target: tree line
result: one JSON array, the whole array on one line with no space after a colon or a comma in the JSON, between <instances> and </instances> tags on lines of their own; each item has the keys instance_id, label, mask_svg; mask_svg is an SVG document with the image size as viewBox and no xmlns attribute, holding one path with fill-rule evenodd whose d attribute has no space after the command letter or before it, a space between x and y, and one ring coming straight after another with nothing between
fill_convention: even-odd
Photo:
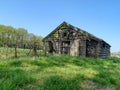
<instances>
[{"instance_id":1,"label":"tree line","mask_svg":"<svg viewBox=\"0 0 120 90\"><path fill-rule=\"evenodd\" d=\"M35 47L37 49L41 49L43 45L42 41L42 37L40 36L35 35L32 33L28 33L28 31L26 29L22 28L15 28L11 26L0 25L0 47L5 47L16 48L14 49L18 48L22 48L27 49L34 48Z\"/></svg>"}]
</instances>

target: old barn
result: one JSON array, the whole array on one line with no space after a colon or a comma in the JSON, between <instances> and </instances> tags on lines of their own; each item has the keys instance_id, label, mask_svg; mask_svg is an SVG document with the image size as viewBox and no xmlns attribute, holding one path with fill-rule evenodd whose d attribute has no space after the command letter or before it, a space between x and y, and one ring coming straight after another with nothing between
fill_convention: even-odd
<instances>
[{"instance_id":1,"label":"old barn","mask_svg":"<svg viewBox=\"0 0 120 90\"><path fill-rule=\"evenodd\" d=\"M45 52L51 53L68 54L74 56L80 56L95 57L99 57L106 58L110 56L110 45L108 43L101 39L83 30L81 30L81 29L67 23L68 22L64 22L61 24L47 36L43 39L45 50Z\"/></svg>"}]
</instances>

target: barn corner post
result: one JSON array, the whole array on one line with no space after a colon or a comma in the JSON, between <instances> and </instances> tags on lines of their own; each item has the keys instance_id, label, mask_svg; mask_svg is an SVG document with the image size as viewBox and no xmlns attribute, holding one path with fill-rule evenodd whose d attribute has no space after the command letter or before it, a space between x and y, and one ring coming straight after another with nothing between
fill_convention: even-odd
<instances>
[{"instance_id":1,"label":"barn corner post","mask_svg":"<svg viewBox=\"0 0 120 90\"><path fill-rule=\"evenodd\" d=\"M100 58L99 57L100 47L99 49L100 45L100 41L99 40L96 46L96 58Z\"/></svg>"},{"instance_id":2,"label":"barn corner post","mask_svg":"<svg viewBox=\"0 0 120 90\"><path fill-rule=\"evenodd\" d=\"M87 47L86 42L87 44L86 39L86 37L85 36L81 36L83 37L81 38L79 44L80 42L79 47L79 51L80 49L79 54L81 56L86 57L87 49L86 51Z\"/></svg>"},{"instance_id":3,"label":"barn corner post","mask_svg":"<svg viewBox=\"0 0 120 90\"><path fill-rule=\"evenodd\" d=\"M83 39L82 42L83 46L82 47L82 56L86 57L86 39Z\"/></svg>"},{"instance_id":4,"label":"barn corner post","mask_svg":"<svg viewBox=\"0 0 120 90\"><path fill-rule=\"evenodd\" d=\"M58 43L59 41L58 46L58 54L61 54L61 45L62 43L60 38L59 40Z\"/></svg>"}]
</instances>

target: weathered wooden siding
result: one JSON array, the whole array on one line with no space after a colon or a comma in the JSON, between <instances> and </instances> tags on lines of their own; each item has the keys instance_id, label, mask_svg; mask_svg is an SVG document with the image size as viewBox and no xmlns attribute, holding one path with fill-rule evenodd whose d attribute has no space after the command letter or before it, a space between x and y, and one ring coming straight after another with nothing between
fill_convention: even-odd
<instances>
[{"instance_id":1,"label":"weathered wooden siding","mask_svg":"<svg viewBox=\"0 0 120 90\"><path fill-rule=\"evenodd\" d=\"M79 41L81 40L77 39L72 41L71 42L70 51L70 55L73 56L79 56Z\"/></svg>"},{"instance_id":2,"label":"weathered wooden siding","mask_svg":"<svg viewBox=\"0 0 120 90\"><path fill-rule=\"evenodd\" d=\"M86 56L86 40L80 40L79 49L79 56Z\"/></svg>"},{"instance_id":3,"label":"weathered wooden siding","mask_svg":"<svg viewBox=\"0 0 120 90\"><path fill-rule=\"evenodd\" d=\"M104 42L100 42L99 51L99 57L106 58L110 56L110 46Z\"/></svg>"},{"instance_id":4,"label":"weathered wooden siding","mask_svg":"<svg viewBox=\"0 0 120 90\"><path fill-rule=\"evenodd\" d=\"M90 39L86 41L86 56L91 57L97 57L98 53L97 55L98 51L97 53L98 47L97 46L98 42L92 39Z\"/></svg>"}]
</instances>

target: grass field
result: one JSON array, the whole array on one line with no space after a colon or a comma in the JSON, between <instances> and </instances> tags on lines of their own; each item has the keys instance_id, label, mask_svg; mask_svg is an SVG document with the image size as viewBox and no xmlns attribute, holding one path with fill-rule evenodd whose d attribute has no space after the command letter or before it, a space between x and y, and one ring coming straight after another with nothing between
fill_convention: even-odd
<instances>
[{"instance_id":1,"label":"grass field","mask_svg":"<svg viewBox=\"0 0 120 90\"><path fill-rule=\"evenodd\" d=\"M0 58L5 59L14 58L15 56L15 52L14 48L4 48L0 47ZM35 55L34 54L32 49L25 49L17 48L17 56L20 57L31 56ZM43 52L41 50L37 50L38 56L43 55ZM28 54L29 54L29 55L28 56Z\"/></svg>"},{"instance_id":2,"label":"grass field","mask_svg":"<svg viewBox=\"0 0 120 90\"><path fill-rule=\"evenodd\" d=\"M46 55L48 56L32 57L21 57L16 59L14 58L0 59L0 90L120 90L120 60L119 58L103 59L97 59L81 57L75 57L64 55Z\"/></svg>"}]
</instances>

